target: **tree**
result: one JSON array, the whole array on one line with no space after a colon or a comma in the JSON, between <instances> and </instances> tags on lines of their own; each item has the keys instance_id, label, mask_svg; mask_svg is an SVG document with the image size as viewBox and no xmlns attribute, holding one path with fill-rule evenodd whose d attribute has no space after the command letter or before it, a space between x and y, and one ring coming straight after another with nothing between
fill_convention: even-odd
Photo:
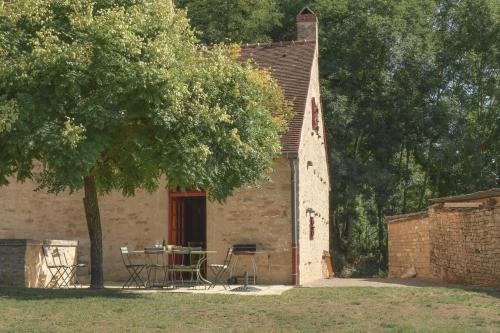
<instances>
[{"instance_id":1,"label":"tree","mask_svg":"<svg viewBox=\"0 0 500 333\"><path fill-rule=\"evenodd\" d=\"M137 189L156 190L162 177L166 177L169 187L205 189L211 199L223 200L235 188L263 180L280 148L279 138L291 111L280 90L267 72L254 70L249 64L239 64L235 59L238 55L238 48L200 49L184 14L174 11L168 0L37 0L21 1L9 3L0 16L0 185L8 184L9 177L14 176L19 181L33 178L41 188L54 193L84 189L84 206L91 245L91 288L103 288L101 222L97 195L117 190L130 197ZM39 162L42 172L34 172L34 165Z\"/></svg>"},{"instance_id":2,"label":"tree","mask_svg":"<svg viewBox=\"0 0 500 333\"><path fill-rule=\"evenodd\" d=\"M322 86L332 169L332 206L333 236L335 252L345 254L352 264L360 254L379 253L382 268L386 262L385 229L384 216L411 212L427 208L427 198L476 191L498 186L500 177L498 166L500 109L498 105L499 83L499 67L500 15L494 1L483 0L403 1L337 1L317 0L311 5L320 18L320 38ZM378 248L369 249L356 243L360 225L373 229L371 235L376 235Z\"/></svg>"},{"instance_id":3,"label":"tree","mask_svg":"<svg viewBox=\"0 0 500 333\"><path fill-rule=\"evenodd\" d=\"M440 0L438 4L434 22L437 33L438 52L436 57L441 81L439 93L440 99L440 108L448 113L448 125L444 130L437 133L433 148L434 154L428 163L431 171L430 184L434 195L441 196L471 192L500 185L500 167L498 160L500 153L500 33L500 7L496 0L468 0L464 1Z\"/></svg>"},{"instance_id":4,"label":"tree","mask_svg":"<svg viewBox=\"0 0 500 333\"><path fill-rule=\"evenodd\" d=\"M179 0L175 3L180 7L187 8L188 15L191 23L200 34L202 42L211 44L216 43L253 43L270 41L270 33L273 28L279 25L282 15L278 10L278 6L275 0Z\"/></svg>"},{"instance_id":5,"label":"tree","mask_svg":"<svg viewBox=\"0 0 500 333\"><path fill-rule=\"evenodd\" d=\"M432 26L428 19L433 12L432 1L417 1L409 0L398 2L381 0L373 1L338 1L334 2L318 0L312 4L313 10L319 15L322 85L332 168L332 211L334 252L346 254L348 261L353 262L361 254L376 254L382 268L386 262L385 215L394 213L404 206L408 196L402 195L393 211L391 203L399 195L400 187L407 195L411 184L408 169L412 164L412 153L423 131L433 120L424 103L430 88L426 81L433 68L431 60L433 55ZM359 223L370 227L376 248L361 247L365 253L360 253L354 243ZM369 223L360 222L361 218L368 219Z\"/></svg>"}]
</instances>

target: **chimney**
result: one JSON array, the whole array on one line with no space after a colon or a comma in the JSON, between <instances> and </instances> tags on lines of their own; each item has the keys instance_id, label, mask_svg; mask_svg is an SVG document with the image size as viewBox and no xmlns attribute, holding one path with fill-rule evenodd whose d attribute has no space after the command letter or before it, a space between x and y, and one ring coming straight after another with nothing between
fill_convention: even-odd
<instances>
[{"instance_id":1,"label":"chimney","mask_svg":"<svg viewBox=\"0 0 500 333\"><path fill-rule=\"evenodd\" d=\"M306 7L301 10L301 12L296 16L297 26L297 41L304 41L304 40L317 42L318 34L318 23L317 18L313 11L310 8Z\"/></svg>"}]
</instances>

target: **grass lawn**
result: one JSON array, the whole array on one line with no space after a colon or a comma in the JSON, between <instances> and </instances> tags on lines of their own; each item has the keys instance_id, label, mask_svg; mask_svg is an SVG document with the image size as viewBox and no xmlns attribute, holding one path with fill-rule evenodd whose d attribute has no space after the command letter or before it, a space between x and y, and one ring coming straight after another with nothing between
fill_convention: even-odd
<instances>
[{"instance_id":1,"label":"grass lawn","mask_svg":"<svg viewBox=\"0 0 500 333\"><path fill-rule=\"evenodd\" d=\"M116 290L95 291L85 290L48 290L0 289L0 332L227 332L446 332L500 332L500 291L470 290L438 288L359 288L303 288L291 290L280 296L246 296L166 293L146 294L123 293Z\"/></svg>"}]
</instances>

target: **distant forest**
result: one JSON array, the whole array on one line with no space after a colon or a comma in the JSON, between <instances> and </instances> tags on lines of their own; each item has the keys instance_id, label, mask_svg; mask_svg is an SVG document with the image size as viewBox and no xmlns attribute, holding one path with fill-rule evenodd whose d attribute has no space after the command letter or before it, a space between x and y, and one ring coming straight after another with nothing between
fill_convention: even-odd
<instances>
[{"instance_id":1,"label":"distant forest","mask_svg":"<svg viewBox=\"0 0 500 333\"><path fill-rule=\"evenodd\" d=\"M343 276L382 275L387 266L387 252L385 216L425 210L431 198L471 192L500 186L500 0L313 0L176 0L176 6L187 9L187 14L203 43L253 43L295 39L295 17L304 6L309 6L319 17L320 74L322 81L322 103L326 119L332 188L331 195L331 246L337 272Z\"/></svg>"}]
</instances>

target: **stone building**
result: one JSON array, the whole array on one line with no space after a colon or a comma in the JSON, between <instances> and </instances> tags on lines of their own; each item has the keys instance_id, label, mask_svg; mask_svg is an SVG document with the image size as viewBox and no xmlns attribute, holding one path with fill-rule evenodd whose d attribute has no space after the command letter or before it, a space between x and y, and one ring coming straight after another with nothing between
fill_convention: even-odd
<instances>
[{"instance_id":1,"label":"stone building","mask_svg":"<svg viewBox=\"0 0 500 333\"><path fill-rule=\"evenodd\" d=\"M296 41L242 46L241 57L269 70L284 91L286 98L293 103L294 116L289 125L289 130L282 138L282 154L275 162L271 180L257 188L240 188L223 204L207 201L204 192L174 192L163 189L151 194L140 192L133 198L126 198L117 192L100 198L100 204L103 234L104 272L106 280L122 280L128 276L122 265L119 248L125 244L131 249L142 249L153 244L157 241L180 245L201 244L206 248L218 252L208 258L209 262L222 262L229 246L239 243L255 243L263 255L257 256L258 278L259 283L299 284L323 277L322 251L329 249L329 182L324 125L320 97L318 65L317 20L315 14L306 8L297 16L298 37ZM81 192L56 195L34 191L34 183L13 183L0 189L0 238L79 240L79 261L89 264L89 243ZM241 262L240 269L250 270L248 263Z\"/></svg>"},{"instance_id":2,"label":"stone building","mask_svg":"<svg viewBox=\"0 0 500 333\"><path fill-rule=\"evenodd\" d=\"M407 270L414 266L418 278L441 280L447 282L500 287L500 188L491 190L451 197L433 199L431 207L424 212L388 217L389 273L390 277L399 277Z\"/></svg>"}]
</instances>

